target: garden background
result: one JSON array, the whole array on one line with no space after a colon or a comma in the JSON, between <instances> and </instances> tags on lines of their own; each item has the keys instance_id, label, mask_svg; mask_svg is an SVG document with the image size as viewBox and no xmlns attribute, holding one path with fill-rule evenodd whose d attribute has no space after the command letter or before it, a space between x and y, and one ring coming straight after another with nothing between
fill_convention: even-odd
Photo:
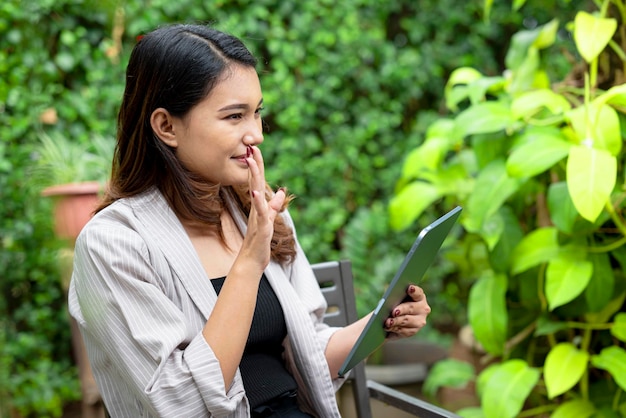
<instances>
[{"instance_id":1,"label":"garden background","mask_svg":"<svg viewBox=\"0 0 626 418\"><path fill-rule=\"evenodd\" d=\"M419 230L444 211L463 202L463 194L429 196L433 203L399 223L392 207L407 182L405 158L424 143L434 125L455 110L447 96L450 76L460 67L471 67L486 77L497 77L511 70L509 49L519 31L531 31L557 19L555 36L541 62L542 73L554 82L568 79L582 62L566 25L582 10L607 12L609 2L549 0L531 2L430 0L303 0L211 1L7 0L0 5L0 323L0 417L12 409L27 417L60 416L64 405L80 396L77 371L72 359L69 327L59 263L59 250L67 244L54 236L51 217L52 202L39 196L47 180L38 171L46 138L59 143L66 141L91 147L115 137L116 114L123 89L125 64L136 38L159 25L171 22L206 22L241 38L260 60L259 71L264 92L266 134L263 149L267 165L266 176L273 185L287 186L297 197L291 208L301 242L311 262L346 258L352 260L360 314L377 301L382 285L392 275ZM481 276L458 260L472 257L454 252L438 261L424 283L433 311L428 327L419 336L445 346L469 320L467 307L472 285ZM535 188L519 189L523 196L536 194Z\"/></svg>"}]
</instances>

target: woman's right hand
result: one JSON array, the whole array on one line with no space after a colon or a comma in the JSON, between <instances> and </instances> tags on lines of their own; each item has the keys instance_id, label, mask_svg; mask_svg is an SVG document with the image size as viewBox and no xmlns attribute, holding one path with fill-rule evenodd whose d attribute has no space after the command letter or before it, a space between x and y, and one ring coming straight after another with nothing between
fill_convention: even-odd
<instances>
[{"instance_id":1,"label":"woman's right hand","mask_svg":"<svg viewBox=\"0 0 626 418\"><path fill-rule=\"evenodd\" d=\"M274 221L283 206L286 196L284 190L280 189L273 195L269 201L265 198L266 184L264 172L264 162L260 149L254 146L249 146L249 155L246 159L249 169L248 181L251 198L251 207L248 222L247 231L242 245L241 252L249 260L259 262L259 267L263 270L269 264L270 258L270 245L273 234Z\"/></svg>"}]
</instances>

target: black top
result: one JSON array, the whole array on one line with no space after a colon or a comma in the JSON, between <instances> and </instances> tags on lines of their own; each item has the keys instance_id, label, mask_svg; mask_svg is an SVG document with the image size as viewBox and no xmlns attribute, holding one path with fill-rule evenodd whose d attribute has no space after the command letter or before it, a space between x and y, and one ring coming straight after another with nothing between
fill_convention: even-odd
<instances>
[{"instance_id":1,"label":"black top","mask_svg":"<svg viewBox=\"0 0 626 418\"><path fill-rule=\"evenodd\" d=\"M251 408L255 408L284 393L296 389L297 385L293 377L286 369L282 358L283 348L282 343L287 334L287 330L283 310L265 275L263 275L260 282L256 305L250 331L240 366L244 386ZM218 295L225 280L225 277L210 280Z\"/></svg>"}]
</instances>

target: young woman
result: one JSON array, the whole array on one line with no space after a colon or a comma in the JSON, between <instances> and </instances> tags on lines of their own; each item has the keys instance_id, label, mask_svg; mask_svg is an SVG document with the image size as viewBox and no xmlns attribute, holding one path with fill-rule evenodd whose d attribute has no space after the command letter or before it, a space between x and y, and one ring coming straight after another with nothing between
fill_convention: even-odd
<instances>
[{"instance_id":1,"label":"young woman","mask_svg":"<svg viewBox=\"0 0 626 418\"><path fill-rule=\"evenodd\" d=\"M291 219L285 209L290 199L283 189L273 192L266 184L261 149L263 96L255 68L256 60L237 38L204 26L174 25L160 28L143 37L134 48L127 69L126 86L119 114L117 142L110 182L103 204L78 237L69 300L71 314L79 323L92 369L111 417L339 417L334 391L343 383L337 371L366 323L367 317L345 328L330 328L321 322L326 305L310 266L297 241ZM385 326L399 336L413 336L425 323L430 310L422 289L412 285L408 292L412 301L401 304Z\"/></svg>"}]
</instances>

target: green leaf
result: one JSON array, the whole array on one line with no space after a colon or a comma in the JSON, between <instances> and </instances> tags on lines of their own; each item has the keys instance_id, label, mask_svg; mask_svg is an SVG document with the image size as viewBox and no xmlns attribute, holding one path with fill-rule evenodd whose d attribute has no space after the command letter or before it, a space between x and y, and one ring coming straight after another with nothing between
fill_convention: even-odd
<instances>
[{"instance_id":1,"label":"green leaf","mask_svg":"<svg viewBox=\"0 0 626 418\"><path fill-rule=\"evenodd\" d=\"M557 229L553 227L546 227L537 229L526 235L513 251L511 272L513 275L518 274L542 263L547 262L558 255L560 251L560 247L557 238Z\"/></svg>"},{"instance_id":2,"label":"green leaf","mask_svg":"<svg viewBox=\"0 0 626 418\"><path fill-rule=\"evenodd\" d=\"M547 108L553 114L559 115L563 114L571 109L571 105L566 98L561 95L556 93L549 89L539 89L526 92L515 98L511 104L511 111L513 118L528 120L534 116L540 109Z\"/></svg>"},{"instance_id":3,"label":"green leaf","mask_svg":"<svg viewBox=\"0 0 626 418\"><path fill-rule=\"evenodd\" d=\"M617 346L612 346L603 349L599 355L592 356L592 364L596 367L607 371L610 373L622 390L626 391L626 350Z\"/></svg>"},{"instance_id":4,"label":"green leaf","mask_svg":"<svg viewBox=\"0 0 626 418\"><path fill-rule=\"evenodd\" d=\"M505 162L501 160L495 160L484 168L478 176L475 183L473 192L470 196L467 203L467 215L463 223L466 229L471 232L477 232L481 230L485 221L495 214L506 200L518 190L524 179L515 179L508 176L506 170Z\"/></svg>"},{"instance_id":5,"label":"green leaf","mask_svg":"<svg viewBox=\"0 0 626 418\"><path fill-rule=\"evenodd\" d=\"M511 39L511 43L506 55L505 60L506 68L514 71L518 69L523 63L526 60L529 48L531 47L539 35L541 30L539 27L533 30L523 30L514 34Z\"/></svg>"},{"instance_id":6,"label":"green leaf","mask_svg":"<svg viewBox=\"0 0 626 418\"><path fill-rule=\"evenodd\" d=\"M468 97L469 93L468 85L484 76L476 69L469 67L461 67L456 69L452 72L444 89L444 96L446 101L446 105L450 110L454 112L458 110L457 104Z\"/></svg>"},{"instance_id":7,"label":"green leaf","mask_svg":"<svg viewBox=\"0 0 626 418\"><path fill-rule=\"evenodd\" d=\"M481 398L481 403L485 414L485 418L512 418L517 416L521 410L528 396L539 380L540 374L538 370L529 367L525 361L516 359L503 362L493 373L488 381Z\"/></svg>"},{"instance_id":8,"label":"green leaf","mask_svg":"<svg viewBox=\"0 0 626 418\"><path fill-rule=\"evenodd\" d=\"M593 404L588 401L581 399L575 399L563 403L557 407L557 408L550 416L550 418L588 418L592 416L595 412L595 408Z\"/></svg>"},{"instance_id":9,"label":"green leaf","mask_svg":"<svg viewBox=\"0 0 626 418\"><path fill-rule=\"evenodd\" d=\"M594 103L588 106L581 106L567 112L566 116L575 132L581 145L593 146L593 148L605 150L616 156L620 154L622 146L622 142L619 117L615 109L608 105L604 104L598 105Z\"/></svg>"},{"instance_id":10,"label":"green leaf","mask_svg":"<svg viewBox=\"0 0 626 418\"><path fill-rule=\"evenodd\" d=\"M504 130L510 127L514 121L509 106L504 103L495 101L480 103L470 107L462 112L455 118L456 132L456 136L463 137L475 134L496 132Z\"/></svg>"},{"instance_id":11,"label":"green leaf","mask_svg":"<svg viewBox=\"0 0 626 418\"><path fill-rule=\"evenodd\" d=\"M532 177L549 169L555 164L567 156L569 152L570 144L557 137L552 138L544 138L540 141L529 141L514 149L508 159L506 165L507 169L507 173L513 177Z\"/></svg>"},{"instance_id":12,"label":"green leaf","mask_svg":"<svg viewBox=\"0 0 626 418\"><path fill-rule=\"evenodd\" d=\"M460 409L456 413L457 415L463 418L484 418L484 415L481 408L477 407L468 407Z\"/></svg>"},{"instance_id":13,"label":"green leaf","mask_svg":"<svg viewBox=\"0 0 626 418\"><path fill-rule=\"evenodd\" d=\"M449 139L441 137L430 137L420 146L411 151L407 156L403 168L402 177L406 179L413 179L420 178L421 172L425 170L434 171L439 167L444 157L449 150L451 146Z\"/></svg>"},{"instance_id":14,"label":"green leaf","mask_svg":"<svg viewBox=\"0 0 626 418\"><path fill-rule=\"evenodd\" d=\"M544 49L549 47L553 45L556 39L557 34L559 26L559 19L554 19L544 25L540 26L540 31L537 37L533 43L533 46L539 49Z\"/></svg>"},{"instance_id":15,"label":"green leaf","mask_svg":"<svg viewBox=\"0 0 626 418\"><path fill-rule=\"evenodd\" d=\"M546 272L546 277L545 292L549 305L549 309L552 310L571 301L583 292L587 286L591 278L593 271L593 264L585 259L586 253L582 250L572 250L570 251L562 251L555 257L550 260Z\"/></svg>"},{"instance_id":16,"label":"green leaf","mask_svg":"<svg viewBox=\"0 0 626 418\"><path fill-rule=\"evenodd\" d=\"M415 181L406 186L397 194L392 199L389 206L391 227L397 230L403 230L409 226L421 215L424 210L441 197L438 188L428 183L419 181Z\"/></svg>"},{"instance_id":17,"label":"green leaf","mask_svg":"<svg viewBox=\"0 0 626 418\"><path fill-rule=\"evenodd\" d=\"M589 359L589 354L585 351L580 350L570 343L560 343L553 347L547 355L544 366L544 377L549 399L551 399L568 391L581 379L587 367Z\"/></svg>"},{"instance_id":18,"label":"green leaf","mask_svg":"<svg viewBox=\"0 0 626 418\"><path fill-rule=\"evenodd\" d=\"M520 242L524 235L524 233L519 223L517 216L510 207L504 205L498 212L498 216L501 220L503 224L503 228L500 234L500 238L495 246L490 253L489 257L490 263L495 272L508 273L510 265L512 252L516 245ZM483 231L482 235L484 238L485 234Z\"/></svg>"},{"instance_id":19,"label":"green leaf","mask_svg":"<svg viewBox=\"0 0 626 418\"><path fill-rule=\"evenodd\" d=\"M583 146L572 146L570 152L567 163L567 181L569 193L576 208L582 217L591 222L595 222L605 206L616 183L617 169L617 159L605 151Z\"/></svg>"},{"instance_id":20,"label":"green leaf","mask_svg":"<svg viewBox=\"0 0 626 418\"><path fill-rule=\"evenodd\" d=\"M490 272L485 274L477 280L470 290L468 312L469 321L475 336L488 353L499 355L504 352L504 345L506 341L508 317L506 306L505 295L507 287L507 280L505 275Z\"/></svg>"},{"instance_id":21,"label":"green leaf","mask_svg":"<svg viewBox=\"0 0 626 418\"><path fill-rule=\"evenodd\" d=\"M600 312L590 312L585 314L585 321L592 323L605 323L617 312L622 308L623 304L626 299L626 292L623 292L615 298L610 301Z\"/></svg>"},{"instance_id":22,"label":"green leaf","mask_svg":"<svg viewBox=\"0 0 626 418\"><path fill-rule=\"evenodd\" d=\"M593 275L585 291L585 297L589 312L601 312L610 301L613 296L615 281L615 274L613 270L608 253L589 253L588 258L593 264Z\"/></svg>"},{"instance_id":23,"label":"green leaf","mask_svg":"<svg viewBox=\"0 0 626 418\"><path fill-rule=\"evenodd\" d=\"M570 197L566 182L559 182L550 184L547 197L548 208L552 222L561 231L571 234L574 229L575 222L578 217L578 213Z\"/></svg>"},{"instance_id":24,"label":"green leaf","mask_svg":"<svg viewBox=\"0 0 626 418\"><path fill-rule=\"evenodd\" d=\"M600 53L604 50L615 33L617 26L617 21L612 18L602 18L595 16L583 11L579 11L576 16L574 22L574 39L578 50L587 63L590 63L597 58Z\"/></svg>"},{"instance_id":25,"label":"green leaf","mask_svg":"<svg viewBox=\"0 0 626 418\"><path fill-rule=\"evenodd\" d=\"M620 313L615 316L614 322L612 326L610 331L613 336L621 341L626 342L626 313Z\"/></svg>"},{"instance_id":26,"label":"green leaf","mask_svg":"<svg viewBox=\"0 0 626 418\"><path fill-rule=\"evenodd\" d=\"M617 86L612 87L604 93L596 97L593 102L593 106L601 107L606 104L622 108L626 107L626 84L622 84Z\"/></svg>"},{"instance_id":27,"label":"green leaf","mask_svg":"<svg viewBox=\"0 0 626 418\"><path fill-rule=\"evenodd\" d=\"M445 359L435 363L433 367L429 371L428 375L424 383L423 388L424 393L429 396L434 398L439 388L442 387L463 388L475 377L475 371L474 366L467 362L453 359Z\"/></svg>"}]
</instances>

